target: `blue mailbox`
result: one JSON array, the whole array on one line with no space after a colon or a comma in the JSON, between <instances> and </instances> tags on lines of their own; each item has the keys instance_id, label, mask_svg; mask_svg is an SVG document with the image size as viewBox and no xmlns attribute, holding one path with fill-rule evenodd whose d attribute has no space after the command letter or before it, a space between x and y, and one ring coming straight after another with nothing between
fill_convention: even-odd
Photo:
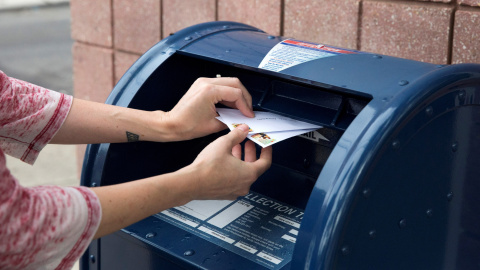
<instances>
[{"instance_id":1,"label":"blue mailbox","mask_svg":"<svg viewBox=\"0 0 480 270\"><path fill-rule=\"evenodd\" d=\"M230 76L239 78L251 93L255 110L267 111L323 126L318 130L274 145L273 166L253 184L249 194L234 201L197 201L156 214L113 234L92 242L81 261L82 269L392 269L480 269L480 65L464 64L443 66L329 46L269 35L251 26L230 22L210 22L186 28L159 42L134 63L118 83L106 103L145 110L170 110L198 77ZM138 142L134 143L90 145L87 149L82 175L82 184L88 186L110 185L174 171L189 164L206 145L221 134L212 135L190 141L167 143Z\"/></svg>"}]
</instances>

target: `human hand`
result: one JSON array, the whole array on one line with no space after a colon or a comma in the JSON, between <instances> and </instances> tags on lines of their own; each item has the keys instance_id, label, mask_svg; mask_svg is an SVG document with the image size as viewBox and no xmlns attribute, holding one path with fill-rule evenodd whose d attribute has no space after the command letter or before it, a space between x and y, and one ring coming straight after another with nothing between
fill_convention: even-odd
<instances>
[{"instance_id":1,"label":"human hand","mask_svg":"<svg viewBox=\"0 0 480 270\"><path fill-rule=\"evenodd\" d=\"M197 157L193 163L184 169L190 170L195 175L193 183L190 186L191 191L189 199L193 200L198 199L228 199L232 200L247 194L253 182L270 167L272 160L272 147L263 148L259 159L256 158L256 151L254 143L249 140L245 143L245 150L244 161L241 160L242 151L240 143L245 139L248 133L248 126L241 125L226 135L219 138L206 147Z\"/></svg>"},{"instance_id":2,"label":"human hand","mask_svg":"<svg viewBox=\"0 0 480 270\"><path fill-rule=\"evenodd\" d=\"M221 78L200 78L195 81L187 92L172 110L166 113L164 119L168 122L172 132L170 140L185 140L204 136L225 129L225 125L215 118L217 116L215 104L220 103L230 107L239 109L245 115L249 117L254 117L252 106L252 99L247 90L237 78L219 77Z\"/></svg>"}]
</instances>

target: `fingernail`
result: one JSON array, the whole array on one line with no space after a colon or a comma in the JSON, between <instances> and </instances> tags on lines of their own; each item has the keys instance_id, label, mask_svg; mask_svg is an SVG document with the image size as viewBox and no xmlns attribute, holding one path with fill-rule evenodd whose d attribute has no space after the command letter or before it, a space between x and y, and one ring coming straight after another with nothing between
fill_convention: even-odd
<instances>
[{"instance_id":1,"label":"fingernail","mask_svg":"<svg viewBox=\"0 0 480 270\"><path fill-rule=\"evenodd\" d=\"M246 124L242 124L237 127L238 128L244 132L248 132L249 128Z\"/></svg>"}]
</instances>

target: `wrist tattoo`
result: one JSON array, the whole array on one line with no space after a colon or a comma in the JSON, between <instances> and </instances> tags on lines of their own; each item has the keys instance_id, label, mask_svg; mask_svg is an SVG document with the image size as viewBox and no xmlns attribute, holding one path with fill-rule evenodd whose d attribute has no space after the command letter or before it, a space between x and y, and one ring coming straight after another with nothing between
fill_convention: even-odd
<instances>
[{"instance_id":1,"label":"wrist tattoo","mask_svg":"<svg viewBox=\"0 0 480 270\"><path fill-rule=\"evenodd\" d=\"M139 141L139 135L126 131L127 141L130 142L135 142Z\"/></svg>"}]
</instances>

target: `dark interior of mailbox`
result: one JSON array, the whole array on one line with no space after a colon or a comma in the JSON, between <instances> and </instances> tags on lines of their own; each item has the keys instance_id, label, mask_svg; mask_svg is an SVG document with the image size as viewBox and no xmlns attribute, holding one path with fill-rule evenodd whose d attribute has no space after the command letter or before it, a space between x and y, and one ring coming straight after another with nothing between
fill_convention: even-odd
<instances>
[{"instance_id":1,"label":"dark interior of mailbox","mask_svg":"<svg viewBox=\"0 0 480 270\"><path fill-rule=\"evenodd\" d=\"M260 73L253 70L177 53L173 55L154 72L137 92L129 107L146 110L171 110L198 77L215 77L218 73L223 77L238 77L252 95L255 110L269 111L300 120L324 126L319 132L328 140L313 140L307 136L298 136L273 145L273 166L252 185L252 190L304 210L314 185L328 157L344 131L371 99L367 97L355 95L348 91L297 78L289 78ZM112 144L109 149L103 174L101 185L109 185L175 171L191 163L202 149L213 140L226 132L205 137L181 142L161 143L143 142L124 144Z\"/></svg>"}]
</instances>

